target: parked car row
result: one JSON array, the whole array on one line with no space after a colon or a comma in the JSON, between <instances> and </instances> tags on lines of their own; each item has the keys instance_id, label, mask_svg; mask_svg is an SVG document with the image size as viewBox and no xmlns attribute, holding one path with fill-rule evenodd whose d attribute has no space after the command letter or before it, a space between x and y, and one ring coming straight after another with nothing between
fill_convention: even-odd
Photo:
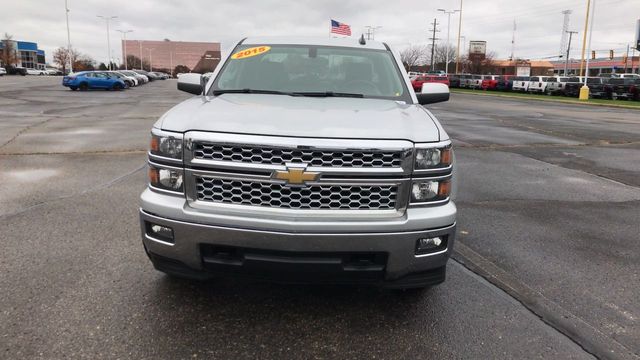
<instances>
[{"instance_id":1,"label":"parked car row","mask_svg":"<svg viewBox=\"0 0 640 360\"><path fill-rule=\"evenodd\" d=\"M578 97L580 90L584 83L585 77L569 76L526 76L504 75L485 75L462 74L447 76L450 87L502 91L507 91ZM608 74L595 77L587 77L586 83L590 90L590 98L640 100L640 74ZM429 79L424 82L437 82Z\"/></svg>"},{"instance_id":2,"label":"parked car row","mask_svg":"<svg viewBox=\"0 0 640 360\"><path fill-rule=\"evenodd\" d=\"M10 66L6 68L4 67L0 67L0 76L7 75L23 75L21 76L30 75L63 75L62 71L54 68L40 69L29 68Z\"/></svg>"},{"instance_id":3,"label":"parked car row","mask_svg":"<svg viewBox=\"0 0 640 360\"><path fill-rule=\"evenodd\" d=\"M121 90L141 85L156 80L164 80L170 77L168 74L157 72L149 72L142 70L115 70L113 71L86 71L73 73L63 77L62 85L67 87L74 91L77 90L85 91L91 89Z\"/></svg>"}]
</instances>

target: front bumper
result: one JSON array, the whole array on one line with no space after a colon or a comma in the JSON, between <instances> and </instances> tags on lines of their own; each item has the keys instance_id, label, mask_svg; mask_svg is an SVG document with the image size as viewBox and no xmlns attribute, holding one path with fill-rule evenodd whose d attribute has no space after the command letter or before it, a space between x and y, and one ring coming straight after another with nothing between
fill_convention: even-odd
<instances>
[{"instance_id":1,"label":"front bumper","mask_svg":"<svg viewBox=\"0 0 640 360\"><path fill-rule=\"evenodd\" d=\"M455 205L451 202L437 207L408 209L403 218L394 220L358 221L326 221L318 220L314 223L292 219L288 221L246 218L239 219L228 216L207 214L199 218L195 216L182 199L146 190L142 196L142 206L140 214L143 245L157 269L165 272L195 278L206 278L218 275L239 275L281 282L373 283L391 287L410 287L431 285L444 281L444 268L452 251L455 240ZM446 239L446 245L428 254L416 255L416 243L418 239L438 236ZM173 231L174 243L155 239L147 233L148 223L170 227ZM211 254L216 248L236 255L229 257L217 257ZM366 257L364 266L354 266L352 258ZM374 264L368 256L377 258ZM176 208L170 207L173 202Z\"/></svg>"}]
</instances>

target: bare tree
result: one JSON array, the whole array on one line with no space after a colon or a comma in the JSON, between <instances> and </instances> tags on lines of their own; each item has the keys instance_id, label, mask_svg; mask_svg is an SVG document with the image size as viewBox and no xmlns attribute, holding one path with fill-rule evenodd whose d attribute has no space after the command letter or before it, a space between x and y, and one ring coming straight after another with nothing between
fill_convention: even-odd
<instances>
[{"instance_id":1,"label":"bare tree","mask_svg":"<svg viewBox=\"0 0 640 360\"><path fill-rule=\"evenodd\" d=\"M149 68L149 62L146 60L142 60L142 62L138 56L128 54L126 58L128 68L131 69L140 69Z\"/></svg>"},{"instance_id":2,"label":"bare tree","mask_svg":"<svg viewBox=\"0 0 640 360\"><path fill-rule=\"evenodd\" d=\"M80 54L74 62L73 67L74 71L80 71L95 70L95 60L90 57L87 55Z\"/></svg>"},{"instance_id":3,"label":"bare tree","mask_svg":"<svg viewBox=\"0 0 640 360\"><path fill-rule=\"evenodd\" d=\"M12 66L18 63L18 55L12 40L12 35L5 33L4 37L2 40L3 45L3 49L0 55L0 63L5 66Z\"/></svg>"},{"instance_id":4,"label":"bare tree","mask_svg":"<svg viewBox=\"0 0 640 360\"><path fill-rule=\"evenodd\" d=\"M73 62L74 64L81 55L78 51L72 49L70 53L66 47L60 47L53 51L53 62L62 68L63 73L67 74L66 73L69 62L69 55L71 55L72 64Z\"/></svg>"},{"instance_id":5,"label":"bare tree","mask_svg":"<svg viewBox=\"0 0 640 360\"><path fill-rule=\"evenodd\" d=\"M425 62L428 51L426 47L422 45L411 45L400 52L401 60L407 70L409 70L413 67L417 65L423 64Z\"/></svg>"},{"instance_id":6,"label":"bare tree","mask_svg":"<svg viewBox=\"0 0 640 360\"><path fill-rule=\"evenodd\" d=\"M456 62L456 47L449 44L443 44L435 48L434 55L434 59L435 69L445 70L446 66L447 56L448 55L449 64L451 70L451 64Z\"/></svg>"},{"instance_id":7,"label":"bare tree","mask_svg":"<svg viewBox=\"0 0 640 360\"><path fill-rule=\"evenodd\" d=\"M474 74L485 74L493 71L494 67L494 60L496 56L496 52L490 52L485 55L484 60L477 57L466 57L462 59L463 68L465 72L468 72Z\"/></svg>"}]
</instances>

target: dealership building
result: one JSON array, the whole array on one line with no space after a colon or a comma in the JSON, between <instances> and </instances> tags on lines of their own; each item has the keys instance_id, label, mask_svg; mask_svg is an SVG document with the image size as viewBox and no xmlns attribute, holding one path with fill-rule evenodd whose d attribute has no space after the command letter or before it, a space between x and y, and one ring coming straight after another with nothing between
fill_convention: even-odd
<instances>
[{"instance_id":1,"label":"dealership building","mask_svg":"<svg viewBox=\"0 0 640 360\"><path fill-rule=\"evenodd\" d=\"M220 60L220 43L216 42L189 42L165 40L161 41L137 40L122 40L123 59L127 55L132 55L151 65L154 70L158 70L162 69L171 71L178 65L182 65L186 66L193 71L202 73L212 71Z\"/></svg>"},{"instance_id":2,"label":"dealership building","mask_svg":"<svg viewBox=\"0 0 640 360\"><path fill-rule=\"evenodd\" d=\"M14 49L18 63L13 65L20 67L36 69L45 69L45 51L38 49L38 44L34 42L21 41L9 40L10 47ZM4 51L5 42L4 40L0 42L0 51ZM2 64L3 66L9 64Z\"/></svg>"},{"instance_id":3,"label":"dealership building","mask_svg":"<svg viewBox=\"0 0 640 360\"><path fill-rule=\"evenodd\" d=\"M598 58L589 60L589 76L597 76L598 74L621 73L640 73L640 57L636 55L637 56L621 56L610 58ZM565 65L569 74L577 74L580 72L581 64L581 59L571 59L568 63L561 61L554 61L554 73L559 74L564 74ZM586 68L586 63L581 67Z\"/></svg>"}]
</instances>

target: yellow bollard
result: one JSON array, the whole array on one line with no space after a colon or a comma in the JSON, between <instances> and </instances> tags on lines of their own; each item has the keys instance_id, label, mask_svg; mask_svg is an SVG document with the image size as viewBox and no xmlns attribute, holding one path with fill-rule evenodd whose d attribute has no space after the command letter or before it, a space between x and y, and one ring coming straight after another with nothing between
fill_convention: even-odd
<instances>
[{"instance_id":1,"label":"yellow bollard","mask_svg":"<svg viewBox=\"0 0 640 360\"><path fill-rule=\"evenodd\" d=\"M584 85L580 88L579 99L580 100L588 100L589 98L589 87L585 85Z\"/></svg>"}]
</instances>

